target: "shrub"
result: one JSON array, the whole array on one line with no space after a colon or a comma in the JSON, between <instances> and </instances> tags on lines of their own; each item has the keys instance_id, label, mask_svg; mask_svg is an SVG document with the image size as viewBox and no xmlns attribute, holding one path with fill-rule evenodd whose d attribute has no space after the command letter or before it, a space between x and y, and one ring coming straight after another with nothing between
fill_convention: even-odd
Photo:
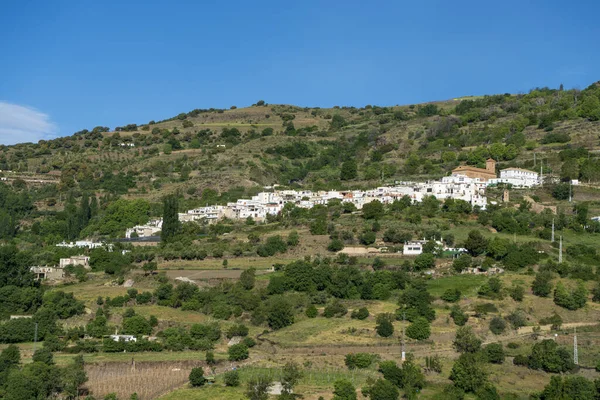
<instances>
[{"instance_id":1,"label":"shrub","mask_svg":"<svg viewBox=\"0 0 600 400\"><path fill-rule=\"evenodd\" d=\"M452 303L456 302L460 299L461 295L461 291L457 289L448 289L442 294L441 299L447 302L451 302Z\"/></svg>"},{"instance_id":2,"label":"shrub","mask_svg":"<svg viewBox=\"0 0 600 400\"><path fill-rule=\"evenodd\" d=\"M336 300L332 303L328 305L324 308L323 316L327 318L336 317L341 317L347 314L348 310L347 309L341 302Z\"/></svg>"},{"instance_id":3,"label":"shrub","mask_svg":"<svg viewBox=\"0 0 600 400\"><path fill-rule=\"evenodd\" d=\"M464 313L457 304L451 308L450 316L453 320L456 325L460 326L464 326L468 320L469 318L468 314Z\"/></svg>"},{"instance_id":4,"label":"shrub","mask_svg":"<svg viewBox=\"0 0 600 400\"><path fill-rule=\"evenodd\" d=\"M203 375L203 370L201 367L197 367L192 369L189 376L190 384L195 387L202 386L206 383L206 379Z\"/></svg>"},{"instance_id":5,"label":"shrub","mask_svg":"<svg viewBox=\"0 0 600 400\"><path fill-rule=\"evenodd\" d=\"M486 358L489 363L500 364L504 363L505 357L504 348L503 350L502 344L498 343L492 343L484 347L484 351Z\"/></svg>"},{"instance_id":6,"label":"shrub","mask_svg":"<svg viewBox=\"0 0 600 400\"><path fill-rule=\"evenodd\" d=\"M292 305L285 298L281 297L277 297L271 299L267 308L267 320L269 327L275 330L281 329L294 323L294 311Z\"/></svg>"},{"instance_id":7,"label":"shrub","mask_svg":"<svg viewBox=\"0 0 600 400\"><path fill-rule=\"evenodd\" d=\"M520 355L515 356L513 360L513 364L515 365L522 366L527 366L528 364L528 357L524 355L518 354Z\"/></svg>"},{"instance_id":8,"label":"shrub","mask_svg":"<svg viewBox=\"0 0 600 400\"><path fill-rule=\"evenodd\" d=\"M519 310L516 310L507 316L506 318L511 325L513 329L517 329L519 328L527 325L527 320L524 312Z\"/></svg>"},{"instance_id":9,"label":"shrub","mask_svg":"<svg viewBox=\"0 0 600 400\"><path fill-rule=\"evenodd\" d=\"M524 289L522 286L518 285L513 285L509 290L509 294L512 299L519 302L523 301L524 295Z\"/></svg>"},{"instance_id":10,"label":"shrub","mask_svg":"<svg viewBox=\"0 0 600 400\"><path fill-rule=\"evenodd\" d=\"M479 351L481 347L481 341L473 332L471 326L464 326L457 329L455 339L453 342L453 346L457 352L462 353L475 353Z\"/></svg>"},{"instance_id":11,"label":"shrub","mask_svg":"<svg viewBox=\"0 0 600 400\"><path fill-rule=\"evenodd\" d=\"M214 365L216 362L214 354L212 351L207 351L205 355L205 358L208 365Z\"/></svg>"},{"instance_id":12,"label":"shrub","mask_svg":"<svg viewBox=\"0 0 600 400\"><path fill-rule=\"evenodd\" d=\"M372 365L374 361L378 360L378 355L374 354L364 353L351 353L346 355L345 359L345 363L348 369L363 369L367 368Z\"/></svg>"},{"instance_id":13,"label":"shrub","mask_svg":"<svg viewBox=\"0 0 600 400\"><path fill-rule=\"evenodd\" d=\"M368 310L366 307L362 307L362 308L355 310L351 313L351 318L354 319L364 320L365 319L370 315Z\"/></svg>"},{"instance_id":14,"label":"shrub","mask_svg":"<svg viewBox=\"0 0 600 400\"><path fill-rule=\"evenodd\" d=\"M346 380L339 380L334 383L334 389L333 393L334 395L333 400L357 400L357 396L356 391L352 383Z\"/></svg>"},{"instance_id":15,"label":"shrub","mask_svg":"<svg viewBox=\"0 0 600 400\"><path fill-rule=\"evenodd\" d=\"M236 344L229 347L228 352L228 356L230 361L239 361L247 359L249 357L249 353L248 348L245 344L241 343L240 344Z\"/></svg>"},{"instance_id":16,"label":"shrub","mask_svg":"<svg viewBox=\"0 0 600 400\"><path fill-rule=\"evenodd\" d=\"M344 244L342 240L338 239L332 239L327 248L327 250L331 251L332 252L336 252L340 251L344 248Z\"/></svg>"},{"instance_id":17,"label":"shrub","mask_svg":"<svg viewBox=\"0 0 600 400\"><path fill-rule=\"evenodd\" d=\"M249 329L245 325L241 324L237 324L232 326L227 330L226 335L227 338L231 338L235 336L240 336L244 337L248 335Z\"/></svg>"},{"instance_id":18,"label":"shrub","mask_svg":"<svg viewBox=\"0 0 600 400\"><path fill-rule=\"evenodd\" d=\"M305 312L306 316L309 318L314 318L318 316L318 311L315 305L312 304L308 306Z\"/></svg>"},{"instance_id":19,"label":"shrub","mask_svg":"<svg viewBox=\"0 0 600 400\"><path fill-rule=\"evenodd\" d=\"M487 375L478 359L477 355L470 353L465 353L460 356L453 366L449 377L457 387L467 392L475 392L485 384L487 380Z\"/></svg>"},{"instance_id":20,"label":"shrub","mask_svg":"<svg viewBox=\"0 0 600 400\"><path fill-rule=\"evenodd\" d=\"M410 338L417 340L425 340L429 337L431 333L429 321L423 317L419 317L412 323L409 326L406 330L406 335Z\"/></svg>"},{"instance_id":21,"label":"shrub","mask_svg":"<svg viewBox=\"0 0 600 400\"><path fill-rule=\"evenodd\" d=\"M489 327L490 331L496 335L499 335L505 332L506 328L506 322L503 318L496 316L490 322Z\"/></svg>"},{"instance_id":22,"label":"shrub","mask_svg":"<svg viewBox=\"0 0 600 400\"><path fill-rule=\"evenodd\" d=\"M377 317L377 321L376 330L378 335L382 337L389 337L393 335L394 331L394 327L392 323L394 317L390 314L379 314Z\"/></svg>"},{"instance_id":23,"label":"shrub","mask_svg":"<svg viewBox=\"0 0 600 400\"><path fill-rule=\"evenodd\" d=\"M553 340L543 340L543 342L537 343L533 346L531 355L529 356L527 365L531 369L540 369L552 373L560 373L569 371L574 368L572 357L569 351L561 347Z\"/></svg>"},{"instance_id":24,"label":"shrub","mask_svg":"<svg viewBox=\"0 0 600 400\"><path fill-rule=\"evenodd\" d=\"M240 382L239 372L236 370L230 370L232 371L227 371L224 375L224 381L225 385L231 387L235 387L239 386Z\"/></svg>"}]
</instances>

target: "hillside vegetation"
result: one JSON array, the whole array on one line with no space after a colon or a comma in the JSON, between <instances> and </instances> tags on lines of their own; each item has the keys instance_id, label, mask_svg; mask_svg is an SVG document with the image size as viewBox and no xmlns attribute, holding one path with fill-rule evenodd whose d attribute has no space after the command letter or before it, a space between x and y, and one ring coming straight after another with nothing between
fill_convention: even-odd
<instances>
[{"instance_id":1,"label":"hillside vegetation","mask_svg":"<svg viewBox=\"0 0 600 400\"><path fill-rule=\"evenodd\" d=\"M600 86L595 84L582 91L540 88L523 95L495 95L408 106L320 109L258 103L248 108L195 110L167 120L110 129L101 126L60 139L0 148L0 223L0 397L10 399L36 398L141 399L268 399L267 387L274 382L282 383L279 398L370 400L425 399L597 399L600 393L600 272L597 261L600 247L600 207ZM263 221L223 219L217 223L178 222L177 212L200 205L221 204L251 195L271 185L305 189L368 188L400 181L440 178L462 163L483 167L488 156L497 159L500 167L513 166L542 170L548 181L535 188L487 187L488 207L484 210L465 201L428 196L416 204L407 195L387 205L375 200L360 209L336 199L309 209L286 204L282 212ZM60 281L38 281L29 267L59 264L59 259L81 254L89 255L90 269L70 264ZM133 243L121 241L126 229L154 217L163 217L160 243ZM111 244L92 249L55 246L63 241L98 239ZM403 242L424 239L422 255L403 256ZM573 358L573 335L576 328L579 341L578 365ZM112 340L114 332L136 336L136 341ZM400 342L405 341L408 356L402 363ZM509 190L510 201L501 201L504 189Z\"/></svg>"}]
</instances>

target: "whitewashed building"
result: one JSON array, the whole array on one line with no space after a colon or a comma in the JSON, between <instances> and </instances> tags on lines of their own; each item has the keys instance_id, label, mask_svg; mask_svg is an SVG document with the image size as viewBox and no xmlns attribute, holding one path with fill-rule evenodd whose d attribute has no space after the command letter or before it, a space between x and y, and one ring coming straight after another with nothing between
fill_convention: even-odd
<instances>
[{"instance_id":1,"label":"whitewashed building","mask_svg":"<svg viewBox=\"0 0 600 400\"><path fill-rule=\"evenodd\" d=\"M536 172L524 169L518 168L507 168L500 171L500 177L488 180L488 184L497 184L499 183L510 184L517 187L531 187L536 186L540 184L539 174Z\"/></svg>"},{"instance_id":2,"label":"whitewashed building","mask_svg":"<svg viewBox=\"0 0 600 400\"><path fill-rule=\"evenodd\" d=\"M126 238L130 238L135 233L139 237L147 237L154 236L161 231L162 227L162 219L155 219L150 221L144 225L138 225L127 229L125 234Z\"/></svg>"},{"instance_id":3,"label":"whitewashed building","mask_svg":"<svg viewBox=\"0 0 600 400\"><path fill-rule=\"evenodd\" d=\"M409 241L404 244L403 249L403 255L419 255L423 253L423 246L428 242L424 240L417 240L415 241Z\"/></svg>"}]
</instances>

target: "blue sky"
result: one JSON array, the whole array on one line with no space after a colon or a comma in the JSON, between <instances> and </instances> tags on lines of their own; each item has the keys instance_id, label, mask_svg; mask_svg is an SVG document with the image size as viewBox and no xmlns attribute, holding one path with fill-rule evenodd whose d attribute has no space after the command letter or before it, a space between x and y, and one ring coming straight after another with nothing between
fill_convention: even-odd
<instances>
[{"instance_id":1,"label":"blue sky","mask_svg":"<svg viewBox=\"0 0 600 400\"><path fill-rule=\"evenodd\" d=\"M495 2L431 0L426 2L386 1L327 1L307 0L300 2L262 1L94 1L90 0L66 1L19 0L3 4L0 19L0 143L12 143L73 134L77 130L101 125L111 127L162 119L197 108L247 106L262 98L269 103L283 103L307 106L411 104L466 95L525 92L536 86L583 88L600 79L600 26L597 22L600 1L509 1Z\"/></svg>"}]
</instances>

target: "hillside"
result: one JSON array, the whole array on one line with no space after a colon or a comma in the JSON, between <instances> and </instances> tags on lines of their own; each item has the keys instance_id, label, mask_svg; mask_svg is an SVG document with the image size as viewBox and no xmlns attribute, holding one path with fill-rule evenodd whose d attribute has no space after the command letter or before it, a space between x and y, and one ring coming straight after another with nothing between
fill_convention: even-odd
<instances>
[{"instance_id":1,"label":"hillside","mask_svg":"<svg viewBox=\"0 0 600 400\"><path fill-rule=\"evenodd\" d=\"M418 105L383 107L373 106L324 109L277 105L264 105L226 110L194 110L165 121L126 125L108 133L103 127L80 131L72 136L39 143L2 147L0 169L15 171L8 178L36 176L30 179L59 179L59 189L79 189L122 194L156 200L166 193L179 191L197 203L205 188L215 189L220 193L239 186L247 188L276 184L315 189L371 187L400 180L414 179L421 180L442 176L461 163L482 166L485 159L491 156L499 162L499 168L510 166L539 169L543 165L544 173L594 184L600 180L600 169L596 160L600 146L600 122L597 117L596 99L600 90L596 84L583 91L536 89L525 95L499 95L468 98ZM340 167L345 160L355 160L358 174L346 180L340 180ZM576 166L562 167L569 155L560 155L562 150L584 148L575 158L579 160Z\"/></svg>"},{"instance_id":2,"label":"hillside","mask_svg":"<svg viewBox=\"0 0 600 400\"><path fill-rule=\"evenodd\" d=\"M49 141L0 147L0 398L179 399L291 399L296 393L307 399L397 400L400 396L435 400L462 399L597 398L600 385L600 252L600 183L600 85L594 84L584 91L538 88L527 94L471 97L417 105L314 108L259 103L247 108L196 110L169 119L114 128L98 127ZM544 172L544 185L525 188L497 185L483 189L488 200L486 209L457 198L438 198L425 193L420 202L407 195L388 201L371 200L360 207L336 197L304 208L299 200L280 204L281 211L262 218L223 218L212 223L203 220L180 223L178 211L244 199L275 184L292 189L370 189L400 181L438 179L462 163L482 167L489 156L497 160L497 169L513 166ZM162 217L160 240L139 241L123 239L126 229ZM281 386L282 394L265 394L266 388ZM421 250L409 254L404 247L411 242ZM578 339L578 359L572 353L575 334Z\"/></svg>"}]
</instances>

